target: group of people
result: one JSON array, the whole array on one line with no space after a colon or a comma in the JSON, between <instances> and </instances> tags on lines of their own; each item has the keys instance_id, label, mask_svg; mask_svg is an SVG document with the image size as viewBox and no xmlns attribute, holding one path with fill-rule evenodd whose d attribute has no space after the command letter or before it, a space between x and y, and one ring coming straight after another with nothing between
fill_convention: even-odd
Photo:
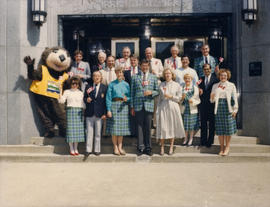
<instances>
[{"instance_id":1,"label":"group of people","mask_svg":"<svg viewBox=\"0 0 270 207\"><path fill-rule=\"evenodd\" d=\"M219 155L225 156L229 154L231 134L236 133L236 116L238 108L236 89L235 85L229 81L231 74L228 69L220 69L218 61L213 57L209 55L209 45L203 45L201 49L202 56L195 59L194 69L189 67L189 58L186 54L179 58L179 50L177 46L170 47L172 56L164 60L164 68L161 60L153 57L153 52L150 47L145 49L145 58L139 63L138 57L132 55L129 47L124 47L122 52L123 57L116 60L112 55L108 56L103 52L98 53L98 64L90 68L88 63L82 61L83 55L82 51L75 51L74 56L75 60L69 73L71 88L62 92L59 99L59 103L66 103L67 109L67 130L66 137L70 147L70 155L78 155L78 142L85 142L85 127L86 129L86 157L93 153L97 155L101 154L101 138L104 134L112 136L113 150L114 155L125 155L126 153L123 147L123 136L133 135L137 137L137 155L143 154L152 155L151 132L152 127L156 127L156 136L160 144L160 155L164 155L164 144L166 139L170 140L169 156L173 154L175 138L184 138L182 145L193 146L193 136L201 127L201 146L211 147L214 141L214 134L218 135L220 143L220 150Z\"/></svg>"}]
</instances>

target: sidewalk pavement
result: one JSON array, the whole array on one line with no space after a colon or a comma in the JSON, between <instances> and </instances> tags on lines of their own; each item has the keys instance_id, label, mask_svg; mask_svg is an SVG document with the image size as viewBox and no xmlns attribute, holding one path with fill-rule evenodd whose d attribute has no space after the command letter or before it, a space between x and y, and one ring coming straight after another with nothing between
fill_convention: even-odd
<instances>
[{"instance_id":1,"label":"sidewalk pavement","mask_svg":"<svg viewBox=\"0 0 270 207\"><path fill-rule=\"evenodd\" d=\"M152 163L16 163L0 162L0 207L99 207L197 207L269 207L270 203L270 163Z\"/></svg>"}]
</instances>

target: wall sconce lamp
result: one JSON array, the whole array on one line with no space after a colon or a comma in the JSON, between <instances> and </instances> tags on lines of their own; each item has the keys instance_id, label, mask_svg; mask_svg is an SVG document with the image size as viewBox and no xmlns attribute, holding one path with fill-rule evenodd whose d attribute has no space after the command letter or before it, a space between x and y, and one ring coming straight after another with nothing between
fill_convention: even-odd
<instances>
[{"instance_id":1,"label":"wall sconce lamp","mask_svg":"<svg viewBox=\"0 0 270 207\"><path fill-rule=\"evenodd\" d=\"M222 29L220 28L211 28L209 32L209 37L210 39L221 40L223 38Z\"/></svg>"},{"instance_id":2,"label":"wall sconce lamp","mask_svg":"<svg viewBox=\"0 0 270 207\"><path fill-rule=\"evenodd\" d=\"M144 36L148 39L150 38L151 34L150 26L148 25L145 26Z\"/></svg>"},{"instance_id":3,"label":"wall sconce lamp","mask_svg":"<svg viewBox=\"0 0 270 207\"><path fill-rule=\"evenodd\" d=\"M46 22L46 18L47 14L46 9L46 0L32 0L32 9L31 14L32 12L33 21L38 27L42 26L42 24Z\"/></svg>"},{"instance_id":4,"label":"wall sconce lamp","mask_svg":"<svg viewBox=\"0 0 270 207\"><path fill-rule=\"evenodd\" d=\"M243 1L242 14L242 20L247 23L246 24L250 26L251 24L257 20L257 15L258 11L257 6L257 0L241 0Z\"/></svg>"},{"instance_id":5,"label":"wall sconce lamp","mask_svg":"<svg viewBox=\"0 0 270 207\"><path fill-rule=\"evenodd\" d=\"M77 40L77 50L79 50L80 38L83 38L85 36L85 32L86 31L82 30L75 29L73 32L73 40Z\"/></svg>"}]
</instances>

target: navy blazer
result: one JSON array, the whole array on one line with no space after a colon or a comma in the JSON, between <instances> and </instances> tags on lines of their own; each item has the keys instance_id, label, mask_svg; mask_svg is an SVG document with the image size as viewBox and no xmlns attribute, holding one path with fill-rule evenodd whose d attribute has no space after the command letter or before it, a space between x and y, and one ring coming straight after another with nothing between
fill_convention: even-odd
<instances>
[{"instance_id":1,"label":"navy blazer","mask_svg":"<svg viewBox=\"0 0 270 207\"><path fill-rule=\"evenodd\" d=\"M107 86L101 83L99 89L96 99L95 96L95 95L92 90L89 94L88 94L87 90L91 87L93 87L93 85L92 84L88 84L85 89L84 96L84 102L86 106L85 115L87 117L91 117L95 115L96 117L100 117L104 115L106 115L107 111L106 110L106 98ZM89 103L87 103L87 99L89 97L93 100Z\"/></svg>"},{"instance_id":2,"label":"navy blazer","mask_svg":"<svg viewBox=\"0 0 270 207\"><path fill-rule=\"evenodd\" d=\"M211 75L210 81L209 81L207 89L206 90L205 83L205 77L201 77L201 81L199 85L198 86L199 88L203 90L203 94L200 97L201 101L201 105L209 104L213 105L210 102L210 96L212 89L212 88L214 84L219 82L219 81L215 74L213 72Z\"/></svg>"},{"instance_id":3,"label":"navy blazer","mask_svg":"<svg viewBox=\"0 0 270 207\"><path fill-rule=\"evenodd\" d=\"M132 70L128 70L124 71L125 82L126 81L130 86L132 81L131 71ZM137 74L141 73L140 72L140 68L138 66L138 73Z\"/></svg>"}]
</instances>

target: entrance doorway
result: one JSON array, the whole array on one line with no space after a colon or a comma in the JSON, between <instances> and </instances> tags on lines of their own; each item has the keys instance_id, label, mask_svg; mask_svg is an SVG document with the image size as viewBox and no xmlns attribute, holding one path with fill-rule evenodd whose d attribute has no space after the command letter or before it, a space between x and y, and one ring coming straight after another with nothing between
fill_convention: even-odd
<instances>
[{"instance_id":1,"label":"entrance doorway","mask_svg":"<svg viewBox=\"0 0 270 207\"><path fill-rule=\"evenodd\" d=\"M170 57L170 47L175 44L180 48L180 55L187 54L190 58L191 66L193 68L194 58L201 56L200 48L203 44L208 43L211 49L210 54L217 58L224 57L225 61L225 66L231 70L232 76L231 82L237 83L237 77L236 62L233 49L233 41L232 14L228 13L222 13L194 14L184 15L180 14L131 14L91 15L62 15L58 17L59 23L59 45L63 46L72 54L78 48L84 52L84 59L90 63L90 66L97 64L97 55L100 50L113 55L119 58L123 47L127 46L131 48L132 53L138 55L140 59L144 58L144 51L148 46L153 48L155 57L162 59L162 63L165 58ZM241 121L239 118L236 123L241 127ZM241 88L238 84L236 88ZM238 117L241 117L241 110L240 113Z\"/></svg>"},{"instance_id":2,"label":"entrance doorway","mask_svg":"<svg viewBox=\"0 0 270 207\"><path fill-rule=\"evenodd\" d=\"M154 56L163 60L170 56L170 46L177 45L180 50L180 55L187 54L190 58L192 68L194 59L201 55L200 49L203 44L208 43L211 49L211 54L216 57L224 57L229 67L233 66L233 61L230 51L226 48L231 48L229 39L231 38L231 28L227 28L231 19L230 14L219 14L204 16L197 15L189 16L174 16L167 14L157 16L141 15L122 15L98 16L89 16L85 15L73 17L71 16L60 16L62 24L63 32L63 37L60 41L72 54L78 47L84 52L86 60L92 65L96 64L97 54L100 50L113 55L117 58L121 58L121 52L123 47L128 46L134 54L140 57L140 59L144 58L144 51L146 47L152 47L154 52ZM73 34L77 31L79 35L82 30L84 35L79 38L75 39Z\"/></svg>"}]
</instances>

